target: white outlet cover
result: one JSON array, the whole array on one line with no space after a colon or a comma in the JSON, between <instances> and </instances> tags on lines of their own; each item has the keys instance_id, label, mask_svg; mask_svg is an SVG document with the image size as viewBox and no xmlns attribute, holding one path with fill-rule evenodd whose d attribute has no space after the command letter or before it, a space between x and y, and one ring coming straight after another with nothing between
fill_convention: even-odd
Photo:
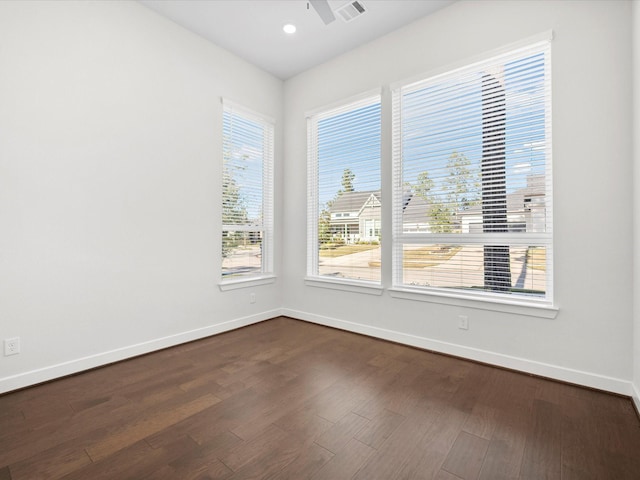
<instances>
[{"instance_id":1,"label":"white outlet cover","mask_svg":"<svg viewBox=\"0 0 640 480\"><path fill-rule=\"evenodd\" d=\"M4 340L4 355L6 356L15 355L20 353L20 337L15 337L13 338L9 338Z\"/></svg>"}]
</instances>

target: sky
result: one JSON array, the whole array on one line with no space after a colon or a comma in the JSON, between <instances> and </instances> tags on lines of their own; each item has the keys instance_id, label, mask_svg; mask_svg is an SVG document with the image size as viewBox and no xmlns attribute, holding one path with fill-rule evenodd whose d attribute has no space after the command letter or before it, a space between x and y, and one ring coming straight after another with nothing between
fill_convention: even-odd
<instances>
[{"instance_id":1,"label":"sky","mask_svg":"<svg viewBox=\"0 0 640 480\"><path fill-rule=\"evenodd\" d=\"M230 172L240 188L241 196L247 211L250 220L256 220L261 218L262 214L264 142L264 126L260 123L231 112L225 110L223 114L223 145L225 166Z\"/></svg>"},{"instance_id":2,"label":"sky","mask_svg":"<svg viewBox=\"0 0 640 480\"><path fill-rule=\"evenodd\" d=\"M479 175L483 147L482 124L482 69L460 78L460 71L421 83L418 88L409 88L402 96L402 117L403 183L415 184L418 174L427 170L435 185L434 190L443 189L450 171L446 168L447 161L454 151L465 155L471 162L470 168ZM508 172L507 193L527 186L527 176L544 173L547 160L544 77L545 63L543 52L506 62L495 76L503 78L506 101L506 163ZM366 106L322 118L318 124L319 210L323 209L328 201L334 198L341 187L342 174L345 168L350 168L355 175L354 186L356 191L380 189L380 104L378 100Z\"/></svg>"},{"instance_id":3,"label":"sky","mask_svg":"<svg viewBox=\"0 0 640 480\"><path fill-rule=\"evenodd\" d=\"M445 180L449 174L446 162L453 152L465 155L471 162L471 167L478 175L483 155L483 101L482 72L474 72L461 79L459 73L451 78L441 78L421 84L419 90L410 89L402 97L403 134L403 182L415 183L418 174L427 170L437 189L446 185ZM507 193L526 186L527 175L544 173L545 163L545 114L543 80L544 76L544 55L538 54L504 64L501 72L495 73L495 78L503 77L504 88L496 91L505 95L506 138L505 143L507 173Z\"/></svg>"},{"instance_id":4,"label":"sky","mask_svg":"<svg viewBox=\"0 0 640 480\"><path fill-rule=\"evenodd\" d=\"M458 71L407 87L402 93L402 118L403 184L415 184L418 175L427 170L435 185L433 191L444 191L448 174L447 161L454 152L465 155L471 162L470 168L478 177L483 154L482 69L463 75ZM343 171L348 167L355 175L353 186L356 191L380 190L381 104L378 96L357 104L355 108L343 108L335 114L323 115L317 122L319 211L326 207L327 202L335 198L342 187ZM547 157L544 78L545 72L545 53L536 53L507 62L491 71L503 82L506 101L506 137L507 193L526 186L528 176L544 173ZM224 111L223 131L227 165L241 188L242 197L251 218L261 216L264 134L261 123Z\"/></svg>"},{"instance_id":5,"label":"sky","mask_svg":"<svg viewBox=\"0 0 640 480\"><path fill-rule=\"evenodd\" d=\"M379 96L368 105L319 120L318 127L319 204L321 209L325 206L326 202L334 198L342 187L342 181L344 169L349 167L355 175L353 183L355 191L380 190L381 108Z\"/></svg>"}]
</instances>

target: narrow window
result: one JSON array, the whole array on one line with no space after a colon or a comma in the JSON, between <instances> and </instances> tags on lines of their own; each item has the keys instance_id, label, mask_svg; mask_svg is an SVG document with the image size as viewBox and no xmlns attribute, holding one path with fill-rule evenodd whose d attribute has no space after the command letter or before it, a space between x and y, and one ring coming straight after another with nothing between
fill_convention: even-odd
<instances>
[{"instance_id":1,"label":"narrow window","mask_svg":"<svg viewBox=\"0 0 640 480\"><path fill-rule=\"evenodd\" d=\"M343 279L380 283L380 246L381 242L380 229L382 199L380 177L380 155L381 113L380 96L376 95L317 113L308 117L308 163L310 199L308 225L309 256L308 271L309 276Z\"/></svg>"},{"instance_id":2,"label":"narrow window","mask_svg":"<svg viewBox=\"0 0 640 480\"><path fill-rule=\"evenodd\" d=\"M222 281L259 277L273 272L273 172L274 130L273 122L250 111L225 101L223 105L223 161L222 184Z\"/></svg>"},{"instance_id":3,"label":"narrow window","mask_svg":"<svg viewBox=\"0 0 640 480\"><path fill-rule=\"evenodd\" d=\"M393 92L394 194L393 220L394 258L394 285L401 288L437 294L474 296L486 299L509 299L552 304L552 219L550 49L548 41L540 43L401 87Z\"/></svg>"}]
</instances>

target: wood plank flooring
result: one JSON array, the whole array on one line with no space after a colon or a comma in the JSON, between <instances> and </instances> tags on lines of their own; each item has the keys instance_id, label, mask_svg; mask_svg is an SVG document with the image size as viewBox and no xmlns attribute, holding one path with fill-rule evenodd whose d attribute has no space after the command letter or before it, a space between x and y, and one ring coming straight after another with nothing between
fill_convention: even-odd
<instances>
[{"instance_id":1,"label":"wood plank flooring","mask_svg":"<svg viewBox=\"0 0 640 480\"><path fill-rule=\"evenodd\" d=\"M502 479L640 479L640 424L629 399L503 370L286 318L279 318L13 393L0 396L0 480L105 479L239 480L258 479L326 480L463 479L497 480Z\"/></svg>"}]
</instances>

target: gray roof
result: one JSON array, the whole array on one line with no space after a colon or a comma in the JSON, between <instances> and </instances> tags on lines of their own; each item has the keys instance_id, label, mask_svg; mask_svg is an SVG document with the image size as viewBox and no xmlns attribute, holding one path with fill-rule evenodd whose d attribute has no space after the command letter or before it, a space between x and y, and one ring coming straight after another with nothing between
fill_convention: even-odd
<instances>
[{"instance_id":1,"label":"gray roof","mask_svg":"<svg viewBox=\"0 0 640 480\"><path fill-rule=\"evenodd\" d=\"M428 213L428 209L429 203L421 197L417 195L412 195L406 205L402 218L403 223L416 224L425 224L429 222Z\"/></svg>"},{"instance_id":2,"label":"gray roof","mask_svg":"<svg viewBox=\"0 0 640 480\"><path fill-rule=\"evenodd\" d=\"M359 212L362 207L372 194L380 201L381 195L380 189L375 191L347 192L340 193L331 206L330 213L347 212Z\"/></svg>"},{"instance_id":3,"label":"gray roof","mask_svg":"<svg viewBox=\"0 0 640 480\"><path fill-rule=\"evenodd\" d=\"M429 203L425 200L417 195L411 193L410 189L405 189L403 196L403 221L407 223L428 223L428 209ZM353 212L359 212L366 201L373 195L380 201L380 190L375 191L353 192L345 192L340 194L331 207L330 213ZM332 220L332 223L342 223L357 222L357 219L353 217L349 219L338 219Z\"/></svg>"},{"instance_id":4,"label":"gray roof","mask_svg":"<svg viewBox=\"0 0 640 480\"><path fill-rule=\"evenodd\" d=\"M377 200L381 202L381 190L372 190L370 191L341 192L330 207L330 213L353 212L359 212L371 195L375 196ZM538 196L544 196L544 175L531 175L527 180L527 186L517 190L507 195L507 211L516 212L523 210L525 197ZM403 193L403 223L428 223L428 209L429 203L421 197L412 193L410 189L405 189ZM482 208L479 203L462 212L458 212L459 215L472 215L481 213ZM356 220L352 218L337 221L349 222Z\"/></svg>"},{"instance_id":5,"label":"gray roof","mask_svg":"<svg viewBox=\"0 0 640 480\"><path fill-rule=\"evenodd\" d=\"M541 197L545 197L545 180L544 175L530 175L527 179L527 186L514 191L506 195L507 206L507 212L514 213L523 212L525 205L524 198ZM458 212L458 215L477 215L482 213L482 206L480 202L465 211Z\"/></svg>"}]
</instances>

